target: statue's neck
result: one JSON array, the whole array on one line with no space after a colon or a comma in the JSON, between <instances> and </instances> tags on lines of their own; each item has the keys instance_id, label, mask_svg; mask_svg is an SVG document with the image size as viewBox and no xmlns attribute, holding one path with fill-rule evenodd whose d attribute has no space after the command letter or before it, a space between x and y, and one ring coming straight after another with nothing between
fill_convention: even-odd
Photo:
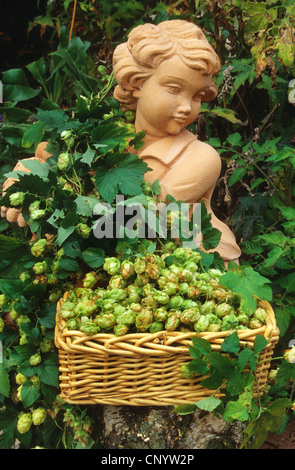
<instances>
[{"instance_id":1,"label":"statue's neck","mask_svg":"<svg viewBox=\"0 0 295 470\"><path fill-rule=\"evenodd\" d=\"M166 137L169 137L170 134L162 131L159 129L149 125L144 119L139 112L136 114L135 125L135 130L136 132L145 131L144 144L144 146L140 149L142 150L151 145L161 140Z\"/></svg>"}]
</instances>

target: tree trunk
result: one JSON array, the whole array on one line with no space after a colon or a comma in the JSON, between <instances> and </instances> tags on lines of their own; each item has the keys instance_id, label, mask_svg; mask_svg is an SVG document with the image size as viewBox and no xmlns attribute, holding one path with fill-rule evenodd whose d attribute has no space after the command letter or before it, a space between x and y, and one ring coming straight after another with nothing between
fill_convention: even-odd
<instances>
[{"instance_id":1,"label":"tree trunk","mask_svg":"<svg viewBox=\"0 0 295 470\"><path fill-rule=\"evenodd\" d=\"M223 419L216 417L211 413L198 410L189 415L181 416L174 412L174 407L140 407L103 405L102 428L102 443L105 449L206 449L210 448L221 449L232 449L239 448L242 440L241 425L234 423L227 424Z\"/></svg>"}]
</instances>

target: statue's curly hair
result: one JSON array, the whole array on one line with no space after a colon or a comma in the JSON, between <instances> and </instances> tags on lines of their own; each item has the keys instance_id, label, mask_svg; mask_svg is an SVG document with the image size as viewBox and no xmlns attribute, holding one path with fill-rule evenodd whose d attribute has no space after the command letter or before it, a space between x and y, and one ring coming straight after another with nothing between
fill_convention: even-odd
<instances>
[{"instance_id":1,"label":"statue's curly hair","mask_svg":"<svg viewBox=\"0 0 295 470\"><path fill-rule=\"evenodd\" d=\"M206 75L212 74L212 76L216 75L220 69L220 60L212 47L207 40L201 29L196 25L190 22L183 20L170 20L154 25L149 23L135 27L129 34L126 42L117 46L113 55L113 65L114 75L117 81L117 85L114 91L114 96L121 104L122 108L136 110L137 98L133 97L133 92L141 86L143 82L151 76L153 72L163 61L177 55L188 66L197 70ZM210 101L217 95L217 88L213 81L212 84L202 101Z\"/></svg>"}]
</instances>

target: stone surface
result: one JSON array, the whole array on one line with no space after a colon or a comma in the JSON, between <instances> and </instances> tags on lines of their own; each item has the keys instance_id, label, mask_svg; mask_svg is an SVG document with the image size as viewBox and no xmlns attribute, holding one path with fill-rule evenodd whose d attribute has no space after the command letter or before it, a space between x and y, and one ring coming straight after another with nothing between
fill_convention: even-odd
<instances>
[{"instance_id":1,"label":"stone surface","mask_svg":"<svg viewBox=\"0 0 295 470\"><path fill-rule=\"evenodd\" d=\"M228 449L240 448L241 440L241 429L239 425L233 424L227 425L226 422L210 413L198 411L190 415L181 416L174 412L174 407L137 407L104 405L102 423L102 445L107 449Z\"/></svg>"},{"instance_id":2,"label":"stone surface","mask_svg":"<svg viewBox=\"0 0 295 470\"><path fill-rule=\"evenodd\" d=\"M210 413L199 410L194 413L189 426L180 442L180 447L177 448L186 449L237 449L240 447L242 440L242 430L239 423L232 424L234 423L227 424L222 418L221 419Z\"/></svg>"},{"instance_id":3,"label":"stone surface","mask_svg":"<svg viewBox=\"0 0 295 470\"><path fill-rule=\"evenodd\" d=\"M176 448L181 436L182 428L185 426L187 419L183 419L173 411L173 407L147 407L117 406L103 405L103 422L102 443L106 449L118 448L127 449L171 449Z\"/></svg>"}]
</instances>

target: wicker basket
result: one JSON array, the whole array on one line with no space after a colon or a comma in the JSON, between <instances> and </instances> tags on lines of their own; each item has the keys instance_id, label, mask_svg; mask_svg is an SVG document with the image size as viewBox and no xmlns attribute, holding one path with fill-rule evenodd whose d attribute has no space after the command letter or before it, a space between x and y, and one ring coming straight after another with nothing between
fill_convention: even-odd
<instances>
[{"instance_id":1,"label":"wicker basket","mask_svg":"<svg viewBox=\"0 0 295 470\"><path fill-rule=\"evenodd\" d=\"M168 406L192 403L212 395L213 391L205 388L200 384L205 376L195 376L191 381L181 377L181 366L191 360L187 345L192 344L190 340L193 336L200 336L210 342L213 350L221 350L221 344L230 331L195 333L167 332L163 331L152 334L148 333L139 333L129 334L119 337L112 334L99 333L93 336L87 336L79 331L66 329L64 320L60 318L58 312L64 302L70 294L66 293L58 303L57 308L55 335L55 342L59 355L60 386L62 398L67 402L73 404L98 404L144 406ZM237 330L241 343L252 348L256 336L261 333L269 340L268 345L262 352L260 357L263 362L257 369L257 385L254 394L261 394L263 388L267 381L269 367L274 348L279 338L279 331L276 324L274 312L268 302L261 302L261 306L267 311L266 325L258 329L252 330Z\"/></svg>"}]
</instances>

